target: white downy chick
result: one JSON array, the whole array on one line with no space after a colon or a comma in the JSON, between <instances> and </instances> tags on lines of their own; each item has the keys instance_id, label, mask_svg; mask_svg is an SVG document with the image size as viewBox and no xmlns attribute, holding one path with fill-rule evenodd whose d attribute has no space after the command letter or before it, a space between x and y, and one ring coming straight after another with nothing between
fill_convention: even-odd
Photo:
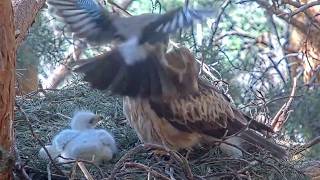
<instances>
[{"instance_id":1,"label":"white downy chick","mask_svg":"<svg viewBox=\"0 0 320 180\"><path fill-rule=\"evenodd\" d=\"M81 132L80 134L67 144L61 154L62 157L65 157L75 159L79 159L91 161L98 163L102 163L104 161L108 161L112 159L113 155L117 150L113 136L105 130L101 129L89 129L91 130L86 130ZM68 160L61 159L62 162L67 162Z\"/></svg>"},{"instance_id":2,"label":"white downy chick","mask_svg":"<svg viewBox=\"0 0 320 180\"><path fill-rule=\"evenodd\" d=\"M58 158L58 162L67 162L71 159L79 159L91 161L99 163L103 161L112 159L113 155L116 151L116 147L114 139L106 130L100 129L94 129L97 124L102 118L98 116L91 112L85 111L80 111L75 113L71 121L71 129L66 129L62 131L54 137L52 147L50 147L54 153L49 152L51 156L56 154L58 152L63 158ZM39 156L46 157L43 159L48 159L45 152L42 148L39 153Z\"/></svg>"},{"instance_id":3,"label":"white downy chick","mask_svg":"<svg viewBox=\"0 0 320 180\"><path fill-rule=\"evenodd\" d=\"M59 156L60 155L60 151L59 151L52 145L46 145L45 147L53 160ZM44 149L45 148L41 148L39 152L39 157L42 159L49 160L49 158L47 154Z\"/></svg>"}]
</instances>

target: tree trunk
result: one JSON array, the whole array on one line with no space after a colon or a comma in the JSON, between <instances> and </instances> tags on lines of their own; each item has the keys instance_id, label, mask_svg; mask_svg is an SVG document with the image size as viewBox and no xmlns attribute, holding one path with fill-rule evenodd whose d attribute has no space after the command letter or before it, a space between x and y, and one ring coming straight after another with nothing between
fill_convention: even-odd
<instances>
[{"instance_id":1,"label":"tree trunk","mask_svg":"<svg viewBox=\"0 0 320 180\"><path fill-rule=\"evenodd\" d=\"M43 6L46 0L12 0L12 2L14 13L15 32L16 42L16 48L18 49L26 36L27 36L29 27L32 25L39 11ZM38 64L34 64L24 67L24 71L18 71L17 84L17 95L23 95L38 89Z\"/></svg>"},{"instance_id":2,"label":"tree trunk","mask_svg":"<svg viewBox=\"0 0 320 180\"><path fill-rule=\"evenodd\" d=\"M15 71L16 51L15 36L13 13L12 5L10 0L1 0L0 3L0 40L1 38L0 45L0 128L0 144L3 150L10 153L12 152L13 130L13 112L15 92ZM3 162L3 159L1 159L0 163L3 163L0 174L1 179L12 179L12 166L7 162Z\"/></svg>"},{"instance_id":3,"label":"tree trunk","mask_svg":"<svg viewBox=\"0 0 320 180\"><path fill-rule=\"evenodd\" d=\"M16 42L16 46L19 47L21 43L24 39L28 33L29 28L33 23L37 14L41 8L42 8L45 3L45 0L12 0L12 2L14 13L14 21L16 29L15 30ZM0 1L4 1L2 0L0 0Z\"/></svg>"}]
</instances>

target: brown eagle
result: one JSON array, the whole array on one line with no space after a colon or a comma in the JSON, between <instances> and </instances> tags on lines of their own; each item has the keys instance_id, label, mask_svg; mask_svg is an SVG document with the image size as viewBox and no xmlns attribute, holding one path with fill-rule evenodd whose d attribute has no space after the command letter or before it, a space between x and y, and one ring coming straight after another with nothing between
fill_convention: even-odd
<instances>
[{"instance_id":1,"label":"brown eagle","mask_svg":"<svg viewBox=\"0 0 320 180\"><path fill-rule=\"evenodd\" d=\"M269 141L254 130L261 131L272 131L269 127L265 125L252 120L234 107L223 93L219 92L215 87L198 77L198 66L192 54L185 48L178 48L164 55L161 44L151 46L146 43L143 48L148 52L145 58L128 65L122 56L119 49L115 49L107 53L91 59L81 61L79 66L75 68L76 72L84 73L84 80L90 83L92 87L101 90L109 90L113 93L123 96L124 113L130 124L135 130L140 140L145 143L150 143L160 145L172 150L188 149L202 143L206 143L226 138L234 135L261 147L267 150L277 157L282 158L286 156L286 151L276 144Z\"/></svg>"}]
</instances>

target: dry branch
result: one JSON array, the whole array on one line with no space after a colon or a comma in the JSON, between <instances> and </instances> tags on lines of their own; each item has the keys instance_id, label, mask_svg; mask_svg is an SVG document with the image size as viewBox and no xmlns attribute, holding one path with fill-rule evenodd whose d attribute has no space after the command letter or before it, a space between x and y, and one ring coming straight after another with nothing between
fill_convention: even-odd
<instances>
[{"instance_id":1,"label":"dry branch","mask_svg":"<svg viewBox=\"0 0 320 180\"><path fill-rule=\"evenodd\" d=\"M17 109L23 114L28 125L29 129L31 132L33 137L41 146L45 151L47 155L49 158L49 159L53 165L60 174L65 175L63 172L57 165L54 161L54 160L51 156L49 152L45 146L45 144L40 140L38 136L35 132L32 126L32 124L28 117L28 116L24 110L17 104L16 105Z\"/></svg>"},{"instance_id":2,"label":"dry branch","mask_svg":"<svg viewBox=\"0 0 320 180\"><path fill-rule=\"evenodd\" d=\"M291 151L290 153L292 157L293 156L301 153L304 151L305 151L310 148L320 143L320 136L317 137L313 139L301 146L295 147Z\"/></svg>"},{"instance_id":3,"label":"dry branch","mask_svg":"<svg viewBox=\"0 0 320 180\"><path fill-rule=\"evenodd\" d=\"M83 51L86 46L85 42L75 41L74 46L73 44L71 48L72 50L71 51L66 57L63 61L62 64L55 68L55 69L48 78L44 86L47 89L54 89L58 87L64 80L66 76L70 74L70 68L67 66L70 64L79 59L79 58Z\"/></svg>"},{"instance_id":4,"label":"dry branch","mask_svg":"<svg viewBox=\"0 0 320 180\"><path fill-rule=\"evenodd\" d=\"M288 23L299 29L299 30L305 34L315 34L319 33L319 29L316 23L312 23L312 26L308 23L303 22L299 20L299 19L295 17L291 17L291 14L287 13L281 9L272 5L267 1L263 0L255 0L259 5L267 10L270 14L274 14ZM308 15L307 11L306 14Z\"/></svg>"},{"instance_id":5,"label":"dry branch","mask_svg":"<svg viewBox=\"0 0 320 180\"><path fill-rule=\"evenodd\" d=\"M162 174L156 171L145 165L140 163L128 162L124 164L124 167L127 168L135 168L143 170L147 172L160 179L166 180L170 180L171 179Z\"/></svg>"},{"instance_id":6,"label":"dry branch","mask_svg":"<svg viewBox=\"0 0 320 180\"><path fill-rule=\"evenodd\" d=\"M83 173L87 180L94 180L94 179L85 166L83 162L77 162L76 164L78 165Z\"/></svg>"},{"instance_id":7,"label":"dry branch","mask_svg":"<svg viewBox=\"0 0 320 180\"><path fill-rule=\"evenodd\" d=\"M289 115L290 109L290 107L293 101L295 95L297 84L297 78L296 76L293 80L293 85L292 90L290 96L290 98L288 100L280 109L276 114L272 121L271 122L271 127L273 128L274 132L276 132L280 131L287 120Z\"/></svg>"}]
</instances>

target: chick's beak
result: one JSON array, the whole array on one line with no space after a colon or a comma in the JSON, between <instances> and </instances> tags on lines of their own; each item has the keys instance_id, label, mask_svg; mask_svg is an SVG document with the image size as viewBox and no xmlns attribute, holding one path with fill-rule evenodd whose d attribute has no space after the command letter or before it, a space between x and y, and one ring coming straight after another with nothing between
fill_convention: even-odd
<instances>
[{"instance_id":1,"label":"chick's beak","mask_svg":"<svg viewBox=\"0 0 320 180\"><path fill-rule=\"evenodd\" d=\"M104 118L105 117L96 115L95 120L96 125L100 125L98 124L102 123L102 121Z\"/></svg>"}]
</instances>

